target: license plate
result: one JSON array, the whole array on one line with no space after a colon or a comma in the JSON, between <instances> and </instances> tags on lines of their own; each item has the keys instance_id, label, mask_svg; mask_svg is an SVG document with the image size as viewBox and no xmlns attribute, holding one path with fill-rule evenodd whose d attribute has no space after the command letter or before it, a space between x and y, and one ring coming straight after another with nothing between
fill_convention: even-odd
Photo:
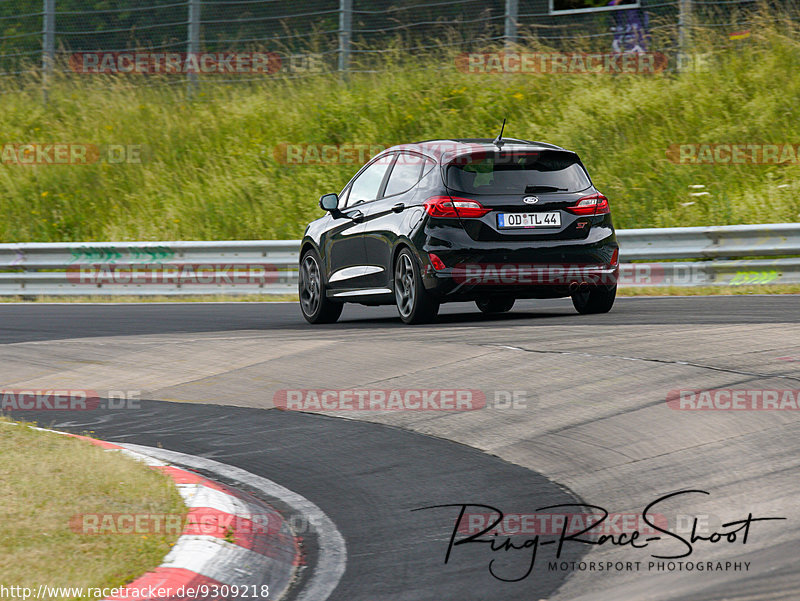
<instances>
[{"instance_id":1,"label":"license plate","mask_svg":"<svg viewBox=\"0 0 800 601\"><path fill-rule=\"evenodd\" d=\"M498 227L503 229L512 228L555 228L561 226L561 214L558 212L541 212L537 213L498 213Z\"/></svg>"}]
</instances>

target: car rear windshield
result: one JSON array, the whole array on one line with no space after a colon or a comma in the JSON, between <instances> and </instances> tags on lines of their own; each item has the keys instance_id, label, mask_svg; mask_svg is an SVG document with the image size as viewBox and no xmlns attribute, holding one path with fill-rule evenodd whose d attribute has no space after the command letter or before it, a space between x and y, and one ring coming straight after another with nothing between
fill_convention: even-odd
<instances>
[{"instance_id":1,"label":"car rear windshield","mask_svg":"<svg viewBox=\"0 0 800 601\"><path fill-rule=\"evenodd\" d=\"M583 190L592 185L576 154L570 152L545 150L545 151L478 152L459 156L446 166L445 177L447 187L460 192L470 194L520 194L540 192L573 192Z\"/></svg>"}]
</instances>

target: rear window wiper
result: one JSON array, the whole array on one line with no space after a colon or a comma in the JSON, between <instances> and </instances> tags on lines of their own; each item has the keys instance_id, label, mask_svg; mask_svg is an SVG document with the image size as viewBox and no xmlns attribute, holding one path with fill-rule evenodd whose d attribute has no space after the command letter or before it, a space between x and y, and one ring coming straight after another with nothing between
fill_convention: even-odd
<instances>
[{"instance_id":1,"label":"rear window wiper","mask_svg":"<svg viewBox=\"0 0 800 601\"><path fill-rule=\"evenodd\" d=\"M543 185L528 185L525 189L525 193L544 192L553 192L568 191L568 188L561 188L553 186Z\"/></svg>"}]
</instances>

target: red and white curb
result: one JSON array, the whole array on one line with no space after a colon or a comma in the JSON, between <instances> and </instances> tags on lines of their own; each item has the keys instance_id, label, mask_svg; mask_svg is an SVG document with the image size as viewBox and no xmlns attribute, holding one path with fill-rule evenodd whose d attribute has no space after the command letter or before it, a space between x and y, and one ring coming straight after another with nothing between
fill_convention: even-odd
<instances>
[{"instance_id":1,"label":"red and white curb","mask_svg":"<svg viewBox=\"0 0 800 601\"><path fill-rule=\"evenodd\" d=\"M179 468L145 454L127 449L119 445L72 434L68 434L109 450L122 452L164 473L174 481L189 511L185 521L188 525L160 566L130 583L107 601L155 599L236 599L246 595L252 599L278 598L287 590L302 559L297 539L282 515L269 505L246 493L232 489L187 470Z\"/></svg>"},{"instance_id":2,"label":"red and white curb","mask_svg":"<svg viewBox=\"0 0 800 601\"><path fill-rule=\"evenodd\" d=\"M300 590L292 595L293 601L325 601L337 586L346 569L347 557L346 545L343 537L334 523L319 507L304 497L268 479L251 473L240 468L205 458L162 449L130 444L121 444L125 449L166 462L204 471L237 485L255 490L269 498L276 498L295 515L303 517L303 522L309 525L313 532L317 554L313 566L309 566L310 575L305 576ZM278 598L279 595L271 595L270 599Z\"/></svg>"},{"instance_id":3,"label":"red and white curb","mask_svg":"<svg viewBox=\"0 0 800 601\"><path fill-rule=\"evenodd\" d=\"M206 601L239 600L244 598L277 600L284 596L303 561L299 546L301 539L295 536L289 524L276 509L252 495L226 486L173 464L201 470L277 499L310 526L316 539L317 556L310 574L304 580L301 588L293 597L294 601L325 601L337 586L346 568L347 553L344 538L327 515L308 499L270 480L238 468L209 459L167 450L131 444L115 444L83 436L41 428L34 428L85 440L102 448L127 454L166 474L174 480L189 510L186 528L160 566L129 584L118 595L107 600L140 601L158 599ZM147 591L159 590L174 592L164 596L154 596ZM258 515L257 528L249 520ZM212 524L210 531L197 525Z\"/></svg>"}]
</instances>

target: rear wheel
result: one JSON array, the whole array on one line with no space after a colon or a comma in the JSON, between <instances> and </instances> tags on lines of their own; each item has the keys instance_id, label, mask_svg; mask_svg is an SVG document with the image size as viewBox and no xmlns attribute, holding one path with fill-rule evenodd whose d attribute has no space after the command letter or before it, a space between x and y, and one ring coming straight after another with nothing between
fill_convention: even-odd
<instances>
[{"instance_id":1,"label":"rear wheel","mask_svg":"<svg viewBox=\"0 0 800 601\"><path fill-rule=\"evenodd\" d=\"M439 309L439 303L425 289L422 281L419 267L412 254L408 249L403 249L396 258L394 273L394 288L397 307L402 321L408 324L425 323L435 319Z\"/></svg>"},{"instance_id":2,"label":"rear wheel","mask_svg":"<svg viewBox=\"0 0 800 601\"><path fill-rule=\"evenodd\" d=\"M343 311L343 304L331 301L326 296L321 267L321 262L317 253L313 250L309 250L303 256L300 262L299 277L299 294L301 310L305 319L311 324L326 323L335 323Z\"/></svg>"},{"instance_id":3,"label":"rear wheel","mask_svg":"<svg viewBox=\"0 0 800 601\"><path fill-rule=\"evenodd\" d=\"M475 301L478 309L484 313L504 313L510 311L514 305L516 299L511 296L492 296L490 297L482 298Z\"/></svg>"},{"instance_id":4,"label":"rear wheel","mask_svg":"<svg viewBox=\"0 0 800 601\"><path fill-rule=\"evenodd\" d=\"M572 294L572 299L575 309L582 314L593 314L609 312L614 303L617 289L616 285L610 287L604 286L593 286L589 290Z\"/></svg>"}]
</instances>

